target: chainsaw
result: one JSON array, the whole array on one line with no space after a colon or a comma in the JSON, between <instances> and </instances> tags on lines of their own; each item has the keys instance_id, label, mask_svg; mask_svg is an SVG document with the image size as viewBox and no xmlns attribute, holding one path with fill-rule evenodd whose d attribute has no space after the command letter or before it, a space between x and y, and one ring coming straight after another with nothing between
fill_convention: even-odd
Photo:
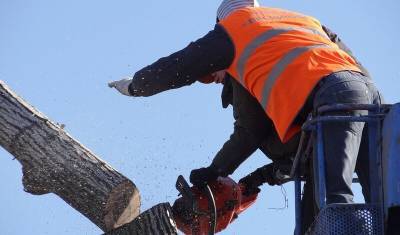
<instances>
[{"instance_id":1,"label":"chainsaw","mask_svg":"<svg viewBox=\"0 0 400 235\"><path fill-rule=\"evenodd\" d=\"M243 194L245 186L237 183L229 177L224 178L220 177L216 180L201 188L193 186L191 188L183 176L179 176L176 183L176 187L179 192L181 197L176 200L172 208L174 218L176 222L178 229L187 235L207 235L214 234L223 230L238 217L239 214L251 206L257 200L258 192L247 196Z\"/></svg>"}]
</instances>

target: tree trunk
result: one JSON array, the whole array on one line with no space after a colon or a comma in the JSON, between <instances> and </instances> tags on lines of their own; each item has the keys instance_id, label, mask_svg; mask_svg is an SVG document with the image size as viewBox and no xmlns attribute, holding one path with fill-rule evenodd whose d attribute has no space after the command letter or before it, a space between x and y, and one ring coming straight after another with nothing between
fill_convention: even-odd
<instances>
[{"instance_id":1,"label":"tree trunk","mask_svg":"<svg viewBox=\"0 0 400 235\"><path fill-rule=\"evenodd\" d=\"M169 203L164 203L155 206L139 215L138 217L131 222L108 233L103 235L173 235L177 234L176 225L173 219L172 215L172 211Z\"/></svg>"},{"instance_id":2,"label":"tree trunk","mask_svg":"<svg viewBox=\"0 0 400 235\"><path fill-rule=\"evenodd\" d=\"M71 137L59 125L55 124L11 91L4 83L0 80L0 145L13 155L22 165L24 191L36 195L51 193L56 194L102 229L106 232L132 221L139 214L140 204L140 197L136 186L128 179L97 157L93 153Z\"/></svg>"}]
</instances>

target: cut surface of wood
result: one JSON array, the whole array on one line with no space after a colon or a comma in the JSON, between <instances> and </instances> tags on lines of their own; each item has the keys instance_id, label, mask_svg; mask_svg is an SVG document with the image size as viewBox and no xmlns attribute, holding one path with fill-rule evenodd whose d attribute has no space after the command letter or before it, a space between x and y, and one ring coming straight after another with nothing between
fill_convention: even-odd
<instances>
[{"instance_id":1,"label":"cut surface of wood","mask_svg":"<svg viewBox=\"0 0 400 235\"><path fill-rule=\"evenodd\" d=\"M129 223L103 235L173 235L177 234L177 230L176 225L173 218L171 207L169 203L164 203L157 205L139 215L136 219Z\"/></svg>"}]
</instances>

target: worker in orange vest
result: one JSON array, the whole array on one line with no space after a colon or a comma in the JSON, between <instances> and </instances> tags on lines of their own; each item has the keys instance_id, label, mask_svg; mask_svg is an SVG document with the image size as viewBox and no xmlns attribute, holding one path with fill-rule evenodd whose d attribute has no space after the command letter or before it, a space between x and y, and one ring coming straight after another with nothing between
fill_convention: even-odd
<instances>
[{"instance_id":1,"label":"worker in orange vest","mask_svg":"<svg viewBox=\"0 0 400 235\"><path fill-rule=\"evenodd\" d=\"M379 93L372 82L354 58L338 46L317 19L298 13L286 10L259 6L256 0L224 0L218 10L217 15L218 22L214 29L202 38L190 44L185 48L140 70L131 78L109 83L124 95L139 97L153 95L163 91L189 85L211 74L213 79L218 82L224 81L228 75L232 83L248 92L258 105L257 109L262 110L265 120L260 123L255 122L252 126L257 126L259 135L244 130L241 135L232 136L217 155L209 167L192 170L190 179L193 184L202 185L219 177L229 175L261 145L262 135L276 134L282 144L288 143L299 133L301 124L305 121L306 115L322 105L340 103L359 103L368 104L381 102ZM353 193L350 187L355 168L362 183L364 195L368 201L368 173L366 161L357 161L358 151L365 151L366 141L362 134L365 128L363 123L324 124L324 137L326 152L327 203L349 203L353 201ZM222 152L229 147L231 155ZM237 122L235 128L241 129L241 123ZM355 115L365 113L356 110ZM231 138L239 138L239 141ZM247 115L242 112L241 116Z\"/></svg>"}]
</instances>

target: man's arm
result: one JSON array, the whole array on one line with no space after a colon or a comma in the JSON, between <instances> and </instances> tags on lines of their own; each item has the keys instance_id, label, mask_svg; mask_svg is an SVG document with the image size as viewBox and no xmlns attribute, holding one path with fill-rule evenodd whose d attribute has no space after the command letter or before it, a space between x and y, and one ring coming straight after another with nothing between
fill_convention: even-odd
<instances>
[{"instance_id":1,"label":"man's arm","mask_svg":"<svg viewBox=\"0 0 400 235\"><path fill-rule=\"evenodd\" d=\"M190 181L196 186L200 186L214 180L219 176L227 176L231 174L252 154L257 150L261 143L272 129L272 122L266 115L260 104L258 102L251 94L234 79L227 76L225 81L230 81L232 85L232 104L235 121L234 126L234 131L229 140L225 142L221 150L217 153L209 167L192 170L190 177Z\"/></svg>"},{"instance_id":2,"label":"man's arm","mask_svg":"<svg viewBox=\"0 0 400 235\"><path fill-rule=\"evenodd\" d=\"M239 166L243 162L258 149L258 142L256 138L245 128L239 125L237 120L234 125L234 131L229 140L225 142L225 143L221 149L216 155L212 162L210 167L216 170L219 176L225 177L233 173Z\"/></svg>"},{"instance_id":3,"label":"man's arm","mask_svg":"<svg viewBox=\"0 0 400 235\"><path fill-rule=\"evenodd\" d=\"M229 36L221 26L216 25L214 29L197 41L191 43L185 48L166 57L160 59L154 63L136 72L129 87L129 93L133 96L150 96L170 89L174 89L194 83L198 79L214 72L228 68L232 62L234 57L234 46Z\"/></svg>"},{"instance_id":4,"label":"man's arm","mask_svg":"<svg viewBox=\"0 0 400 235\"><path fill-rule=\"evenodd\" d=\"M235 121L234 126L234 131L230 138L216 155L211 165L211 166L218 170L219 174L222 176L226 176L232 174L249 156L255 152L273 129L272 122L267 116L259 103L245 88L232 78L230 80L232 85L233 99L233 109Z\"/></svg>"}]
</instances>

